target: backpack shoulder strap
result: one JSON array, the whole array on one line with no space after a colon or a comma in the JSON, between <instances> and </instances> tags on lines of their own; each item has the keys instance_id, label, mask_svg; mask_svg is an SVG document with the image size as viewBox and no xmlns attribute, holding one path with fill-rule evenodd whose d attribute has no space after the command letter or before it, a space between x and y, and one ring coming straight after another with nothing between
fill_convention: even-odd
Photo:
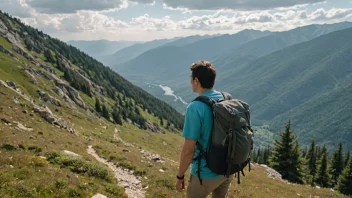
<instances>
[{"instance_id":1,"label":"backpack shoulder strap","mask_svg":"<svg viewBox=\"0 0 352 198\"><path fill-rule=\"evenodd\" d=\"M199 96L192 101L198 101L202 102L206 104L211 108L212 108L215 103L215 101L208 97L204 96Z\"/></svg>"},{"instance_id":2,"label":"backpack shoulder strap","mask_svg":"<svg viewBox=\"0 0 352 198\"><path fill-rule=\"evenodd\" d=\"M226 92L221 92L225 100L231 100L232 98L231 94L230 94Z\"/></svg>"}]
</instances>

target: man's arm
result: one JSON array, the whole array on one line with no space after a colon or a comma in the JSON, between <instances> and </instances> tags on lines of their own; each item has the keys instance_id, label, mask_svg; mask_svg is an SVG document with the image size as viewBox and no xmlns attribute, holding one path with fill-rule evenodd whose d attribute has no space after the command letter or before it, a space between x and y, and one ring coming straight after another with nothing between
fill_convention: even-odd
<instances>
[{"instance_id":1,"label":"man's arm","mask_svg":"<svg viewBox=\"0 0 352 198\"><path fill-rule=\"evenodd\" d=\"M194 140L189 139L185 138L185 140L180 158L180 164L178 174L180 177L184 175L189 166L193 159L193 157L195 150L196 141Z\"/></svg>"}]
</instances>

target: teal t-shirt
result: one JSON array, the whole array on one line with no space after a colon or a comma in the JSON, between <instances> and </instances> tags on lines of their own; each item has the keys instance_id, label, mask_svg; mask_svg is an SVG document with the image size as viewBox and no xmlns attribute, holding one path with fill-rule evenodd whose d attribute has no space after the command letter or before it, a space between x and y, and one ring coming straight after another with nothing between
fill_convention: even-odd
<instances>
[{"instance_id":1,"label":"teal t-shirt","mask_svg":"<svg viewBox=\"0 0 352 198\"><path fill-rule=\"evenodd\" d=\"M191 139L199 142L202 146L204 150L207 150L208 144L210 138L213 121L213 117L211 108L204 103L198 101L194 101L188 105L186 110L185 117L184 127L182 136L188 139ZM208 168L205 166L206 162L204 158L202 158L201 163L201 179L216 179L222 176L214 173ZM210 90L203 93L201 95L209 97L215 100L223 99L223 95L219 92L215 90ZM191 167L190 171L193 176L198 176L197 172L198 166L198 160L192 160ZM200 151L196 148L193 158L197 156Z\"/></svg>"}]
</instances>

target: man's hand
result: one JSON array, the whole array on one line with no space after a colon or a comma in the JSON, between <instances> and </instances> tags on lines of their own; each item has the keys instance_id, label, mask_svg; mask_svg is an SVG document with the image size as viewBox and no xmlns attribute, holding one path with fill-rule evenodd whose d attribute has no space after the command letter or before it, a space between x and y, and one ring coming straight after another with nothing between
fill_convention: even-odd
<instances>
[{"instance_id":1,"label":"man's hand","mask_svg":"<svg viewBox=\"0 0 352 198\"><path fill-rule=\"evenodd\" d=\"M179 192L183 192L185 189L185 184L184 179L180 180L181 179L177 179L177 182L175 186L177 191Z\"/></svg>"}]
</instances>

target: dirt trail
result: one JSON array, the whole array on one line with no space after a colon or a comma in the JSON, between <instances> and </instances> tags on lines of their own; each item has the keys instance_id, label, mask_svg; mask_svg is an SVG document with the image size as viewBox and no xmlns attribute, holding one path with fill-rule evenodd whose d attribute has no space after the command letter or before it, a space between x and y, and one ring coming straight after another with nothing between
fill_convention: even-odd
<instances>
[{"instance_id":1,"label":"dirt trail","mask_svg":"<svg viewBox=\"0 0 352 198\"><path fill-rule=\"evenodd\" d=\"M114 173L114 175L117 180L119 185L125 188L125 191L129 198L145 198L145 192L142 187L141 181L135 176L128 171L116 166L112 163L107 161L106 159L99 157L91 145L90 145L87 150L88 153L94 157L98 161L107 165Z\"/></svg>"}]
</instances>

